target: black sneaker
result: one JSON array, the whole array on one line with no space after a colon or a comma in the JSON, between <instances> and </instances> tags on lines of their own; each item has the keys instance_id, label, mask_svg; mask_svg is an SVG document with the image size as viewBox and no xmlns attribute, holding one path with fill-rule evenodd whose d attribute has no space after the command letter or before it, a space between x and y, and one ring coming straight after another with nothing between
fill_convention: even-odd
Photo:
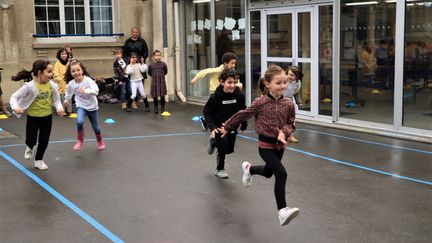
<instances>
[{"instance_id":1,"label":"black sneaker","mask_svg":"<svg viewBox=\"0 0 432 243\"><path fill-rule=\"evenodd\" d=\"M204 117L201 116L200 119L202 128L204 129L202 130L208 130L208 127L206 122L204 118Z\"/></svg>"},{"instance_id":2,"label":"black sneaker","mask_svg":"<svg viewBox=\"0 0 432 243\"><path fill-rule=\"evenodd\" d=\"M207 151L209 155L213 154L216 146L215 147L216 139L212 138L210 138L209 144L207 150Z\"/></svg>"}]
</instances>

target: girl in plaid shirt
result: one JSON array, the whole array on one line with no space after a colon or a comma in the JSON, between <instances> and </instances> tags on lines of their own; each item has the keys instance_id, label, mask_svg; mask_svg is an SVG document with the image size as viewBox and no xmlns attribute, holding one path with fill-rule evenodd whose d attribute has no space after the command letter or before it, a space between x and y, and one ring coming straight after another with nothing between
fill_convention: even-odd
<instances>
[{"instance_id":1,"label":"girl in plaid shirt","mask_svg":"<svg viewBox=\"0 0 432 243\"><path fill-rule=\"evenodd\" d=\"M253 166L249 162L245 161L242 165L243 173L242 181L243 185L247 187L251 185L252 179L252 175L260 175L269 178L274 175L275 177L275 183L274 192L276 200L280 225L286 225L299 214L299 209L294 207L287 207L285 196L285 186L287 178L287 173L281 161L283 156L288 137L295 131L294 121L295 119L295 109L292 101L286 97L284 97L284 93L287 88L287 77L283 69L275 65L271 65L266 71L263 78L260 79L260 88L263 95L255 99L251 106L243 110L238 112L225 122L223 127L218 130L222 133L222 137L226 136L229 132L234 130L240 123L254 117L256 121L256 131L259 136L259 153L261 157L265 162L265 165Z\"/></svg>"}]
</instances>

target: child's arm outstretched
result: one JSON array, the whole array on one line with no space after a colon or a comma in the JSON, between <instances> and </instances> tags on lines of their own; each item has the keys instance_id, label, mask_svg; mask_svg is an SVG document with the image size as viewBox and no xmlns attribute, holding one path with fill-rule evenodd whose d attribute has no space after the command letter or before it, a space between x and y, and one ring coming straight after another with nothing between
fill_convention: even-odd
<instances>
[{"instance_id":1,"label":"child's arm outstretched","mask_svg":"<svg viewBox=\"0 0 432 243\"><path fill-rule=\"evenodd\" d=\"M232 116L224 123L222 128L218 129L220 133L221 132L222 136L220 137L225 137L229 132L236 129L240 124L241 123L246 121L251 118L259 112L259 110L260 106L258 105L257 100L255 100L250 107L249 107L244 110L239 111Z\"/></svg>"},{"instance_id":2,"label":"child's arm outstretched","mask_svg":"<svg viewBox=\"0 0 432 243\"><path fill-rule=\"evenodd\" d=\"M86 88L80 88L80 91L79 92L83 94L93 95L97 96L99 92L98 85L97 87L96 81L95 83L92 79L89 83L90 85L90 87Z\"/></svg>"},{"instance_id":3,"label":"child's arm outstretched","mask_svg":"<svg viewBox=\"0 0 432 243\"><path fill-rule=\"evenodd\" d=\"M192 83L190 84L194 84L199 80L205 77L206 75L214 73L221 73L223 69L223 67L221 70L221 67L218 67L214 68L210 68L204 69L198 72L195 76L190 82Z\"/></svg>"},{"instance_id":4,"label":"child's arm outstretched","mask_svg":"<svg viewBox=\"0 0 432 243\"><path fill-rule=\"evenodd\" d=\"M61 116L65 115L63 107L61 103L60 94L59 96L58 88L55 82L53 81L50 82L53 92L52 98L53 104L56 109L57 114L60 116Z\"/></svg>"}]
</instances>

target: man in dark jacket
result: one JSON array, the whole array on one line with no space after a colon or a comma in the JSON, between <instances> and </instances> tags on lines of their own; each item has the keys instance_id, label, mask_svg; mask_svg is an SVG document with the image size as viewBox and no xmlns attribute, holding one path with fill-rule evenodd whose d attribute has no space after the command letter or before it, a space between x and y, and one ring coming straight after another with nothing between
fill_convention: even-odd
<instances>
[{"instance_id":1,"label":"man in dark jacket","mask_svg":"<svg viewBox=\"0 0 432 243\"><path fill-rule=\"evenodd\" d=\"M147 44L144 39L140 37L139 29L137 27L133 27L131 30L131 37L126 40L123 48L123 52L124 58L127 63L129 63L131 54L133 52L137 54L138 56L138 60L140 60L142 56L143 58L144 56L144 62L145 62L148 56L148 48Z\"/></svg>"}]
</instances>

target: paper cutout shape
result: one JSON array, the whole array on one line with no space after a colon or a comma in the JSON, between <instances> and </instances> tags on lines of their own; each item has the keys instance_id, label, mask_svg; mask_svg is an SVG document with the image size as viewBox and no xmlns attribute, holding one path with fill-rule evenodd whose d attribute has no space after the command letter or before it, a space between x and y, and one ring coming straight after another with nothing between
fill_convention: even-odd
<instances>
[{"instance_id":1,"label":"paper cutout shape","mask_svg":"<svg viewBox=\"0 0 432 243\"><path fill-rule=\"evenodd\" d=\"M200 36L196 34L194 34L194 43L197 44L201 44L202 43L201 36Z\"/></svg>"},{"instance_id":2,"label":"paper cutout shape","mask_svg":"<svg viewBox=\"0 0 432 243\"><path fill-rule=\"evenodd\" d=\"M245 18L240 18L240 20L239 18L237 22L238 24L238 29L241 29L239 30L244 29L245 29L245 23L246 25L245 20Z\"/></svg>"},{"instance_id":3,"label":"paper cutout shape","mask_svg":"<svg viewBox=\"0 0 432 243\"><path fill-rule=\"evenodd\" d=\"M171 116L171 113L170 113L166 111L162 112L164 113L161 113L162 116Z\"/></svg>"},{"instance_id":4,"label":"paper cutout shape","mask_svg":"<svg viewBox=\"0 0 432 243\"><path fill-rule=\"evenodd\" d=\"M8 116L4 114L0 114L0 119L4 120L2 119L8 119Z\"/></svg>"},{"instance_id":5,"label":"paper cutout shape","mask_svg":"<svg viewBox=\"0 0 432 243\"><path fill-rule=\"evenodd\" d=\"M77 118L77 114L76 113L72 113L68 116L71 118Z\"/></svg>"},{"instance_id":6,"label":"paper cutout shape","mask_svg":"<svg viewBox=\"0 0 432 243\"><path fill-rule=\"evenodd\" d=\"M232 30L232 40L239 40L240 38L240 31L238 30Z\"/></svg>"},{"instance_id":7,"label":"paper cutout shape","mask_svg":"<svg viewBox=\"0 0 432 243\"><path fill-rule=\"evenodd\" d=\"M224 24L223 20L219 19L217 19L216 23L216 27L214 27L218 30L223 30Z\"/></svg>"},{"instance_id":8,"label":"paper cutout shape","mask_svg":"<svg viewBox=\"0 0 432 243\"><path fill-rule=\"evenodd\" d=\"M191 21L191 31L195 31L196 29L196 21Z\"/></svg>"},{"instance_id":9,"label":"paper cutout shape","mask_svg":"<svg viewBox=\"0 0 432 243\"><path fill-rule=\"evenodd\" d=\"M209 19L205 19L204 26L205 29L210 30L211 28L211 21Z\"/></svg>"},{"instance_id":10,"label":"paper cutout shape","mask_svg":"<svg viewBox=\"0 0 432 243\"><path fill-rule=\"evenodd\" d=\"M191 120L194 121L200 121L200 116L193 116Z\"/></svg>"},{"instance_id":11,"label":"paper cutout shape","mask_svg":"<svg viewBox=\"0 0 432 243\"><path fill-rule=\"evenodd\" d=\"M225 20L224 25L225 29L230 30L234 29L234 28L236 24L236 20L232 18L226 17L225 16Z\"/></svg>"},{"instance_id":12,"label":"paper cutout shape","mask_svg":"<svg viewBox=\"0 0 432 243\"><path fill-rule=\"evenodd\" d=\"M197 26L198 30L203 30L204 25L204 21L202 20L198 20L197 22Z\"/></svg>"}]
</instances>

